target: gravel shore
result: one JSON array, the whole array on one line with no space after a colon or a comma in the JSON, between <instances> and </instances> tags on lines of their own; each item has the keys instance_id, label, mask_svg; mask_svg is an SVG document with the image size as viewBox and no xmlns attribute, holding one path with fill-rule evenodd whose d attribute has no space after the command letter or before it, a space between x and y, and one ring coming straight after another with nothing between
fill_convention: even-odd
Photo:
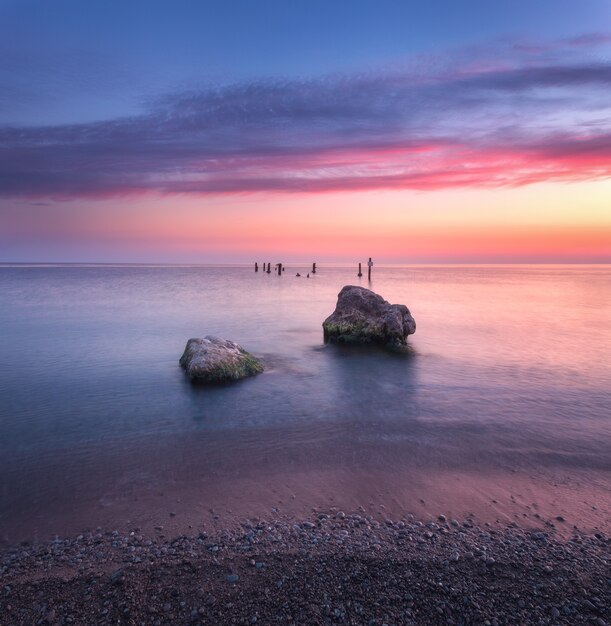
<instances>
[{"instance_id":1,"label":"gravel shore","mask_svg":"<svg viewBox=\"0 0 611 626\"><path fill-rule=\"evenodd\" d=\"M146 537L137 528L127 534L98 530L69 539L57 539L49 543L27 544L3 549L0 558L0 623L5 624L212 624L363 624L372 626L408 624L589 624L600 626L611 623L611 539L601 532L586 534L575 530L570 537L560 538L553 527L545 530L478 525L472 520L446 520L442 514L435 521L421 522L410 516L393 520L375 519L362 513L347 514L334 510L305 521L282 519L246 521L237 529L169 538L159 526L155 536Z\"/></svg>"}]
</instances>

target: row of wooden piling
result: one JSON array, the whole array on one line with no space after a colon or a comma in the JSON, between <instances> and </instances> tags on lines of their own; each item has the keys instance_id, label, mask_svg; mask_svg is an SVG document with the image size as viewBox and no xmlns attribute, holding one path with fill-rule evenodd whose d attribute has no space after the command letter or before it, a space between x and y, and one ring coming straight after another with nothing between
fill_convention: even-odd
<instances>
[{"instance_id":1,"label":"row of wooden piling","mask_svg":"<svg viewBox=\"0 0 611 626\"><path fill-rule=\"evenodd\" d=\"M282 263L277 263L274 267L274 272L280 275L287 269ZM263 267L262 271L266 273L271 273L271 263L263 263L262 266ZM311 273L316 273L316 263L313 263ZM255 262L255 272L259 272L259 266L258 262Z\"/></svg>"},{"instance_id":2,"label":"row of wooden piling","mask_svg":"<svg viewBox=\"0 0 611 626\"><path fill-rule=\"evenodd\" d=\"M274 267L274 272L280 276L286 269L282 263L277 263ZM371 280L371 273L373 265L372 257L370 257L367 264L368 268L368 279ZM271 262L264 263L262 265L263 268L262 271L269 274L271 273ZM358 272L357 277L363 277L362 269L362 265L359 261L358 268ZM312 263L312 268L311 273L314 274L316 273L316 262ZM258 262L255 262L255 272L259 272L259 266ZM299 276L301 274L296 274Z\"/></svg>"}]
</instances>

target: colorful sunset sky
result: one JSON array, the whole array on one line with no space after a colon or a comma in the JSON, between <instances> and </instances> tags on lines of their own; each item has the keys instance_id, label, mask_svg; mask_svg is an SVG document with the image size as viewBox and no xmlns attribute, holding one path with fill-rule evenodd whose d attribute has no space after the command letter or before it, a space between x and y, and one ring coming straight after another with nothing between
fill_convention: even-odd
<instances>
[{"instance_id":1,"label":"colorful sunset sky","mask_svg":"<svg viewBox=\"0 0 611 626\"><path fill-rule=\"evenodd\" d=\"M611 262L611 2L607 0L417 1L155 0L0 0L0 262L165 262L188 263L276 261L353 262L371 257L387 263Z\"/></svg>"}]
</instances>

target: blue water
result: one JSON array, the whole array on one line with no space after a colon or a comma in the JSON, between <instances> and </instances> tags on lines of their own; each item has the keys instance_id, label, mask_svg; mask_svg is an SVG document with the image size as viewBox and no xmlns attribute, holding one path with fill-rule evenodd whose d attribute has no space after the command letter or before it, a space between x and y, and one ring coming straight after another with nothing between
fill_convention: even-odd
<instances>
[{"instance_id":1,"label":"blue water","mask_svg":"<svg viewBox=\"0 0 611 626\"><path fill-rule=\"evenodd\" d=\"M308 476L368 470L374 475L410 472L409 468L469 472L593 472L607 485L611 468L611 266L522 266L376 267L370 287L392 302L407 304L418 323L409 356L323 346L321 321L333 311L339 289L346 284L369 285L350 267L323 267L308 280L306 267L294 265L281 278L244 267L107 266L0 266L0 535L13 537L17 528L62 530L67 512L91 524L89 511L152 486L211 499L216 486L245 480L279 486L290 481L293 496L308 501ZM210 334L232 339L265 360L266 373L233 385L215 388L192 387L177 364L187 339ZM361 484L355 497L366 500L378 487ZM152 500L140 505L140 512L160 505ZM125 516L125 505L104 514Z\"/></svg>"}]
</instances>

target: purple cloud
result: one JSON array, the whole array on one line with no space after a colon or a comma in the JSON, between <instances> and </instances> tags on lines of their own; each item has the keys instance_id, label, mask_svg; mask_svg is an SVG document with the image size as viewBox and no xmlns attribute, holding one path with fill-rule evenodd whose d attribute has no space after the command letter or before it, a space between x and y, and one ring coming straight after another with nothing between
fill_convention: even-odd
<instances>
[{"instance_id":1,"label":"purple cloud","mask_svg":"<svg viewBox=\"0 0 611 626\"><path fill-rule=\"evenodd\" d=\"M0 127L0 195L7 197L53 198L96 197L147 192L208 194L265 191L321 192L343 190L400 188L433 189L454 186L520 185L543 180L582 180L611 176L611 107L608 96L611 85L611 64L583 58L568 63L564 47L554 53L533 51L491 58L474 57L432 67L412 64L409 69L307 80L262 80L167 94L151 103L142 115L94 123L43 127ZM564 42L573 49L602 43L604 35L589 35Z\"/></svg>"}]
</instances>

